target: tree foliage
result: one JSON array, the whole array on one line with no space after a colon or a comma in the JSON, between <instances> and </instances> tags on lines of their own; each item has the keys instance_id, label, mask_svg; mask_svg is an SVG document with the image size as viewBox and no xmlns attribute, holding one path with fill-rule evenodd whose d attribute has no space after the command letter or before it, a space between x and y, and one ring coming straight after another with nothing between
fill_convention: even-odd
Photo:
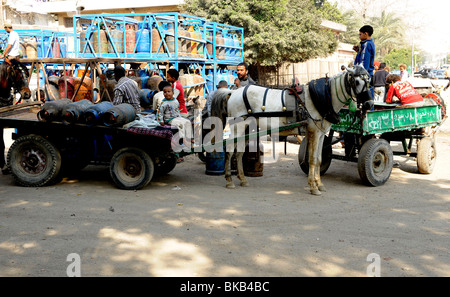
<instances>
[{"instance_id":1,"label":"tree foliage","mask_svg":"<svg viewBox=\"0 0 450 297\"><path fill-rule=\"evenodd\" d=\"M391 54L391 56L388 56L393 49L398 49L405 48L405 53L409 50L406 39L405 30L405 24L401 18L396 13L383 11L377 16L364 18L363 16L355 10L348 10L343 13L344 19L343 23L347 26L347 31L342 36L342 41L351 44L357 44L360 42L359 37L359 29L364 25L371 25L374 29L373 39L375 44L376 51L376 55L375 59L379 61L386 62L385 59L393 59L393 56L398 55L398 51ZM404 60L406 59L401 59L397 56L394 60ZM412 62L409 58L409 65Z\"/></svg>"},{"instance_id":2,"label":"tree foliage","mask_svg":"<svg viewBox=\"0 0 450 297\"><path fill-rule=\"evenodd\" d=\"M405 26L401 18L394 13L387 13L383 10L379 17L374 17L370 19L370 24L376 29L376 33L373 38L376 45L376 55L377 59L381 59L392 50L395 48L404 47L405 45Z\"/></svg>"},{"instance_id":3,"label":"tree foliage","mask_svg":"<svg viewBox=\"0 0 450 297\"><path fill-rule=\"evenodd\" d=\"M343 24L347 26L347 31L342 34L341 33L341 38L342 42L351 44L355 45L359 43L360 42L359 35L359 30L363 25L363 21L362 17L357 14L356 11L352 10L348 10L343 13Z\"/></svg>"},{"instance_id":4,"label":"tree foliage","mask_svg":"<svg viewBox=\"0 0 450 297\"><path fill-rule=\"evenodd\" d=\"M324 0L317 10L321 17L324 19L338 23L342 23L342 25L345 21L344 15L341 12L337 6L337 4L332 4ZM311 0L314 1L318 1L316 0Z\"/></svg>"},{"instance_id":5,"label":"tree foliage","mask_svg":"<svg viewBox=\"0 0 450 297\"><path fill-rule=\"evenodd\" d=\"M398 65L401 64L411 65L411 58L412 60L411 53L411 49L403 48L399 48L401 49L394 49L389 52L385 57L384 55L384 61L390 68L391 66L391 70L395 69L399 69Z\"/></svg>"},{"instance_id":6,"label":"tree foliage","mask_svg":"<svg viewBox=\"0 0 450 297\"><path fill-rule=\"evenodd\" d=\"M335 51L337 44L334 34L321 27L321 19L313 0L270 0L266 1L250 0L186 0L182 10L193 15L205 18L211 22L218 22L244 28L245 61L250 64L255 64L269 66L277 66L285 62L290 63L302 62L317 57L326 56Z\"/></svg>"}]
</instances>

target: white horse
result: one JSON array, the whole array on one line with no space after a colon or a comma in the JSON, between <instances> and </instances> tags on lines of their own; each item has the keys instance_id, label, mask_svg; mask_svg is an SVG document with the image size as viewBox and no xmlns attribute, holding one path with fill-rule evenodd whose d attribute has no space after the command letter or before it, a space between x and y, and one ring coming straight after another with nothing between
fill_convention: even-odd
<instances>
[{"instance_id":1,"label":"white horse","mask_svg":"<svg viewBox=\"0 0 450 297\"><path fill-rule=\"evenodd\" d=\"M293 119L283 115L284 110L289 111L289 104L294 110L294 114L298 110L303 110L302 114L307 115L302 120L307 120L306 135L308 143L309 164L308 183L310 192L315 195L320 195L325 189L320 177L321 154L324 137L329 131L333 121L339 120L337 113L345 105L351 104L353 100L357 98L357 104L365 111L370 109L373 103L369 88L370 75L363 67L358 65L339 75L325 79L313 81L303 87L302 91L293 88L288 90L270 89L254 85L244 88L240 88L236 90L221 89L215 92L211 105L211 115L220 118L224 124L226 118L253 117L257 119L259 129L263 131L271 128L269 121L258 121L259 117L274 116L279 118L279 126L287 125ZM234 150L227 149L225 163L226 188L235 188L231 177L230 162ZM242 186L248 186L248 182L244 175L242 162L243 150L238 150L236 154L238 174ZM316 83L320 81L321 86L317 88L325 91L319 93L323 103L316 103L320 108L315 107L309 88L315 89L314 93L317 94ZM280 136L299 135L297 128L288 131L280 132ZM320 107L329 104L329 110ZM246 133L242 128L240 133ZM243 135L233 135L238 137Z\"/></svg>"}]
</instances>

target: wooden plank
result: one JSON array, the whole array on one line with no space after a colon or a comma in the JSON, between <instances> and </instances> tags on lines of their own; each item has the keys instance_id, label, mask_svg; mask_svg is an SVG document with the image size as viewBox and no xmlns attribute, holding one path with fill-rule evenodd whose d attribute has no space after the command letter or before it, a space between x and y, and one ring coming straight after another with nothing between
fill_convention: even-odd
<instances>
[{"instance_id":1,"label":"wooden plank","mask_svg":"<svg viewBox=\"0 0 450 297\"><path fill-rule=\"evenodd\" d=\"M15 105L8 106L0 108L0 113L2 113L6 112L23 108L25 108L38 105L42 105L44 103L42 102L32 102L28 103L23 103Z\"/></svg>"}]
</instances>

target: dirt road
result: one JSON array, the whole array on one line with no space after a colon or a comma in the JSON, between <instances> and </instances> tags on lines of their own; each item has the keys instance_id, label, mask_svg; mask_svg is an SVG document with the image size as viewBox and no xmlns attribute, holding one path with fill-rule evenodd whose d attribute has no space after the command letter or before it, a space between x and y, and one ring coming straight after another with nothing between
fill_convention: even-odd
<instances>
[{"instance_id":1,"label":"dirt road","mask_svg":"<svg viewBox=\"0 0 450 297\"><path fill-rule=\"evenodd\" d=\"M11 176L0 176L0 276L66 276L68 267L73 261L67 256L75 254L80 256L81 276L315 276L366 276L367 268L377 256L380 276L450 276L450 193L450 125L448 120L438 136L438 162L432 175L419 175L413 158L395 157L401 164L400 168L394 168L389 180L383 187L369 187L362 185L357 170L357 164L334 160L323 180L328 191L320 197L310 195L304 188L307 184L306 175L300 170L297 160L298 144L288 143L288 153L272 164L265 164L263 177L250 178L250 188L225 189L224 176L210 176L205 174L205 165L194 156L189 156L167 176L154 179L145 189L137 191L124 191L115 188L109 177L108 168L89 166L77 176L50 187L38 188L26 188L15 186Z\"/></svg>"}]
</instances>

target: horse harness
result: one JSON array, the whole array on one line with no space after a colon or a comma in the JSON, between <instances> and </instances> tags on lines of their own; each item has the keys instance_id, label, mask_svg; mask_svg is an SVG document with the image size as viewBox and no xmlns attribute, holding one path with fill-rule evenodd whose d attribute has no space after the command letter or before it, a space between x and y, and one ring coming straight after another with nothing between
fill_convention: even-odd
<instances>
[{"instance_id":1,"label":"horse harness","mask_svg":"<svg viewBox=\"0 0 450 297\"><path fill-rule=\"evenodd\" d=\"M332 103L331 90L331 86L329 78L325 76L325 78L316 79L309 82L309 91L311 99L315 107L323 118L333 124L340 122L340 118L339 114L335 111ZM345 102L343 102L338 98L341 102L345 104Z\"/></svg>"},{"instance_id":2,"label":"horse harness","mask_svg":"<svg viewBox=\"0 0 450 297\"><path fill-rule=\"evenodd\" d=\"M261 117L282 117L291 118L293 122L298 122L310 118L315 122L322 121L322 119L313 119L307 110L305 103L305 94L303 85L296 84L290 88L282 90L281 97L282 111L266 111L266 102L268 93L271 88L266 88L263 98L263 102L261 108L262 112L254 112L254 111L249 102L247 94L248 89L251 85L245 86L243 92L243 101L245 105L246 109L248 113L246 116L251 116L256 118ZM290 111L286 105L285 96L284 96L286 91L295 96L296 103L295 107Z\"/></svg>"},{"instance_id":3,"label":"horse harness","mask_svg":"<svg viewBox=\"0 0 450 297\"><path fill-rule=\"evenodd\" d=\"M9 63L5 63L9 66L7 66L8 78L1 82L1 87L5 89L9 88L8 87L8 80L10 80L10 77L13 77L13 75L16 75L16 71L20 71L22 78L26 78L28 75L20 64L16 63L12 63L8 60ZM3 106L8 106L12 104L14 99L13 94L9 94L11 95L8 98L4 97L0 97L0 105ZM16 79L12 79L11 82L11 86L14 90L14 94L18 92L16 85Z\"/></svg>"},{"instance_id":4,"label":"horse harness","mask_svg":"<svg viewBox=\"0 0 450 297\"><path fill-rule=\"evenodd\" d=\"M294 115L294 110L287 110L285 101L284 96L286 89L282 90L281 99L282 107L282 111L265 111L267 95L270 88L266 88L263 99L263 104L261 107L262 112L254 112L252 108L249 103L247 94L248 88L252 85L248 85L244 87L243 94L243 100L247 110L248 114L248 116L259 117L293 117Z\"/></svg>"},{"instance_id":5,"label":"horse harness","mask_svg":"<svg viewBox=\"0 0 450 297\"><path fill-rule=\"evenodd\" d=\"M243 92L243 101L248 112L247 116L260 117L283 117L292 118L297 121L309 118L315 122L319 122L324 119L333 124L339 123L340 119L339 114L335 112L332 104L331 89L331 80L327 77L310 81L308 85L309 94L314 105L322 117L321 119L314 119L307 110L305 104L305 94L303 85L296 84L290 88L282 90L281 99L282 107L282 111L266 111L266 101L269 88L266 88L263 99L263 103L261 107L262 112L254 112L254 111L249 102L247 94L248 89L251 85L245 86ZM337 95L337 99L342 103L346 105L350 104L352 100L352 91L356 92L356 81L353 75L349 75L347 71L344 78L344 86L346 93L350 95L350 97L343 100ZM296 107L292 110L287 110L284 94L286 90L296 98ZM356 75L361 76L367 87L369 86L369 81L367 77L363 75ZM337 85L336 87L336 94L337 92Z\"/></svg>"}]
</instances>

